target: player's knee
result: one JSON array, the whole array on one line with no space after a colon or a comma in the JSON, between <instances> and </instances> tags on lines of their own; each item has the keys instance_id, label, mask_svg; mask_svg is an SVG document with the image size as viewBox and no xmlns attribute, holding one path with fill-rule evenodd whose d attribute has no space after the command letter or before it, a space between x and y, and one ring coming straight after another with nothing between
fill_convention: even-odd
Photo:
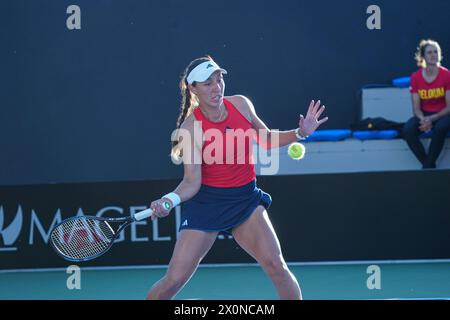
<instances>
[{"instance_id":1,"label":"player's knee","mask_svg":"<svg viewBox=\"0 0 450 320\"><path fill-rule=\"evenodd\" d=\"M271 276L281 275L288 271L288 268L286 263L282 257L280 256L276 256L270 257L270 256L262 259L261 263L266 272Z\"/></svg>"}]
</instances>

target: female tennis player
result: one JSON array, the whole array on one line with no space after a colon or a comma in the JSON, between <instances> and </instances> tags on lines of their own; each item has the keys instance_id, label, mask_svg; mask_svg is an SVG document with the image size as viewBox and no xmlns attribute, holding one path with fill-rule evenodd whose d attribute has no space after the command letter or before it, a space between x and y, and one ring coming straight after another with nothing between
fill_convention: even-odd
<instances>
[{"instance_id":1,"label":"female tennis player","mask_svg":"<svg viewBox=\"0 0 450 320\"><path fill-rule=\"evenodd\" d=\"M148 299L171 299L183 288L213 244L219 232L230 232L238 244L258 262L272 281L281 299L293 300L302 298L300 286L284 260L279 241L269 218L267 211L271 203L271 196L257 187L255 169L252 160L251 143L244 143L245 163L225 161L230 150L224 148L223 161L205 161L205 154L216 156L211 150L212 141L207 138L210 132L223 133L223 143L227 145L227 130L244 133L252 129L259 133L258 142L266 148L275 148L287 145L309 136L329 118L318 119L326 108L318 102L312 101L305 117L300 115L299 128L289 131L280 131L270 130L258 116L251 101L242 95L224 97L225 86L223 75L227 73L211 57L207 56L192 61L184 71L180 84L182 98L181 111L176 127L190 132L192 138L182 143L181 139L172 144L172 157L181 157L184 165L184 178L174 191L151 203L151 207L154 211L152 219L165 217L173 207L182 203L180 231L168 269L164 277L155 283L148 294ZM195 138L195 124L200 124L202 136ZM239 157L235 155L230 158L235 160ZM219 154L221 148L215 148ZM275 134L279 139L272 139ZM167 207L168 200L171 205Z\"/></svg>"}]
</instances>

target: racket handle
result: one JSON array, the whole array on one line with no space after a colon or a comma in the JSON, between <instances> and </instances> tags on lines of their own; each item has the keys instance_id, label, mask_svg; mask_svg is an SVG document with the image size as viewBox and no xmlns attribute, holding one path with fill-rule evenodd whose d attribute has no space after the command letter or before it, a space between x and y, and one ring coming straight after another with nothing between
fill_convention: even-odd
<instances>
[{"instance_id":1,"label":"racket handle","mask_svg":"<svg viewBox=\"0 0 450 320\"><path fill-rule=\"evenodd\" d=\"M147 209L137 213L134 215L134 219L137 221L143 220L149 217L153 214L153 210L150 208ZM171 205L169 202L165 201L164 203L163 201L163 205L166 210L170 210L171 209Z\"/></svg>"},{"instance_id":2,"label":"racket handle","mask_svg":"<svg viewBox=\"0 0 450 320\"><path fill-rule=\"evenodd\" d=\"M153 214L153 210L150 208L147 209L139 212L134 215L134 219L137 221L143 220L149 217Z\"/></svg>"}]
</instances>

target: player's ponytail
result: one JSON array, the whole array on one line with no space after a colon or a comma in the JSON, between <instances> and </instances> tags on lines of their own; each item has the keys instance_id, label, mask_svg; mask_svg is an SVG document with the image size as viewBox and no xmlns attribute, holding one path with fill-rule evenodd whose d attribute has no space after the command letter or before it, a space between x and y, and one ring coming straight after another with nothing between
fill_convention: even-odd
<instances>
[{"instance_id":1,"label":"player's ponytail","mask_svg":"<svg viewBox=\"0 0 450 320\"><path fill-rule=\"evenodd\" d=\"M192 113L193 109L196 104L195 97L192 95L190 90L187 84L186 75L184 75L180 82L180 87L182 99L181 104L180 112L179 116L177 120L176 127L178 129L184 121L188 115Z\"/></svg>"},{"instance_id":2,"label":"player's ponytail","mask_svg":"<svg viewBox=\"0 0 450 320\"><path fill-rule=\"evenodd\" d=\"M180 114L179 114L176 125L176 129L180 128L184 121L194 110L198 103L197 97L190 91L187 80L187 77L189 74L195 67L204 62L213 59L209 56L206 56L193 60L184 71L181 78L179 85L182 99L181 100ZM182 151L180 147L178 147L179 141L172 141L171 156L174 161L179 162L182 155ZM191 85L195 86L197 84L195 82Z\"/></svg>"}]
</instances>

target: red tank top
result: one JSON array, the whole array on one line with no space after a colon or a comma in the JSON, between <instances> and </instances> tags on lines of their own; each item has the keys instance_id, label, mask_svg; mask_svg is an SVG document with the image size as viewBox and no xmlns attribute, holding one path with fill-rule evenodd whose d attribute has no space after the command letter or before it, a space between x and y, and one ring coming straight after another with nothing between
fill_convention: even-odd
<instances>
[{"instance_id":1,"label":"red tank top","mask_svg":"<svg viewBox=\"0 0 450 320\"><path fill-rule=\"evenodd\" d=\"M252 125L236 108L232 103L224 98L224 105L228 113L227 117L223 121L217 122L213 122L207 119L199 107L194 110L194 115L197 121L201 121L201 126L204 136L204 142L202 150L202 184L215 187L237 187L242 186L250 182L256 178L252 144L256 135Z\"/></svg>"}]
</instances>

